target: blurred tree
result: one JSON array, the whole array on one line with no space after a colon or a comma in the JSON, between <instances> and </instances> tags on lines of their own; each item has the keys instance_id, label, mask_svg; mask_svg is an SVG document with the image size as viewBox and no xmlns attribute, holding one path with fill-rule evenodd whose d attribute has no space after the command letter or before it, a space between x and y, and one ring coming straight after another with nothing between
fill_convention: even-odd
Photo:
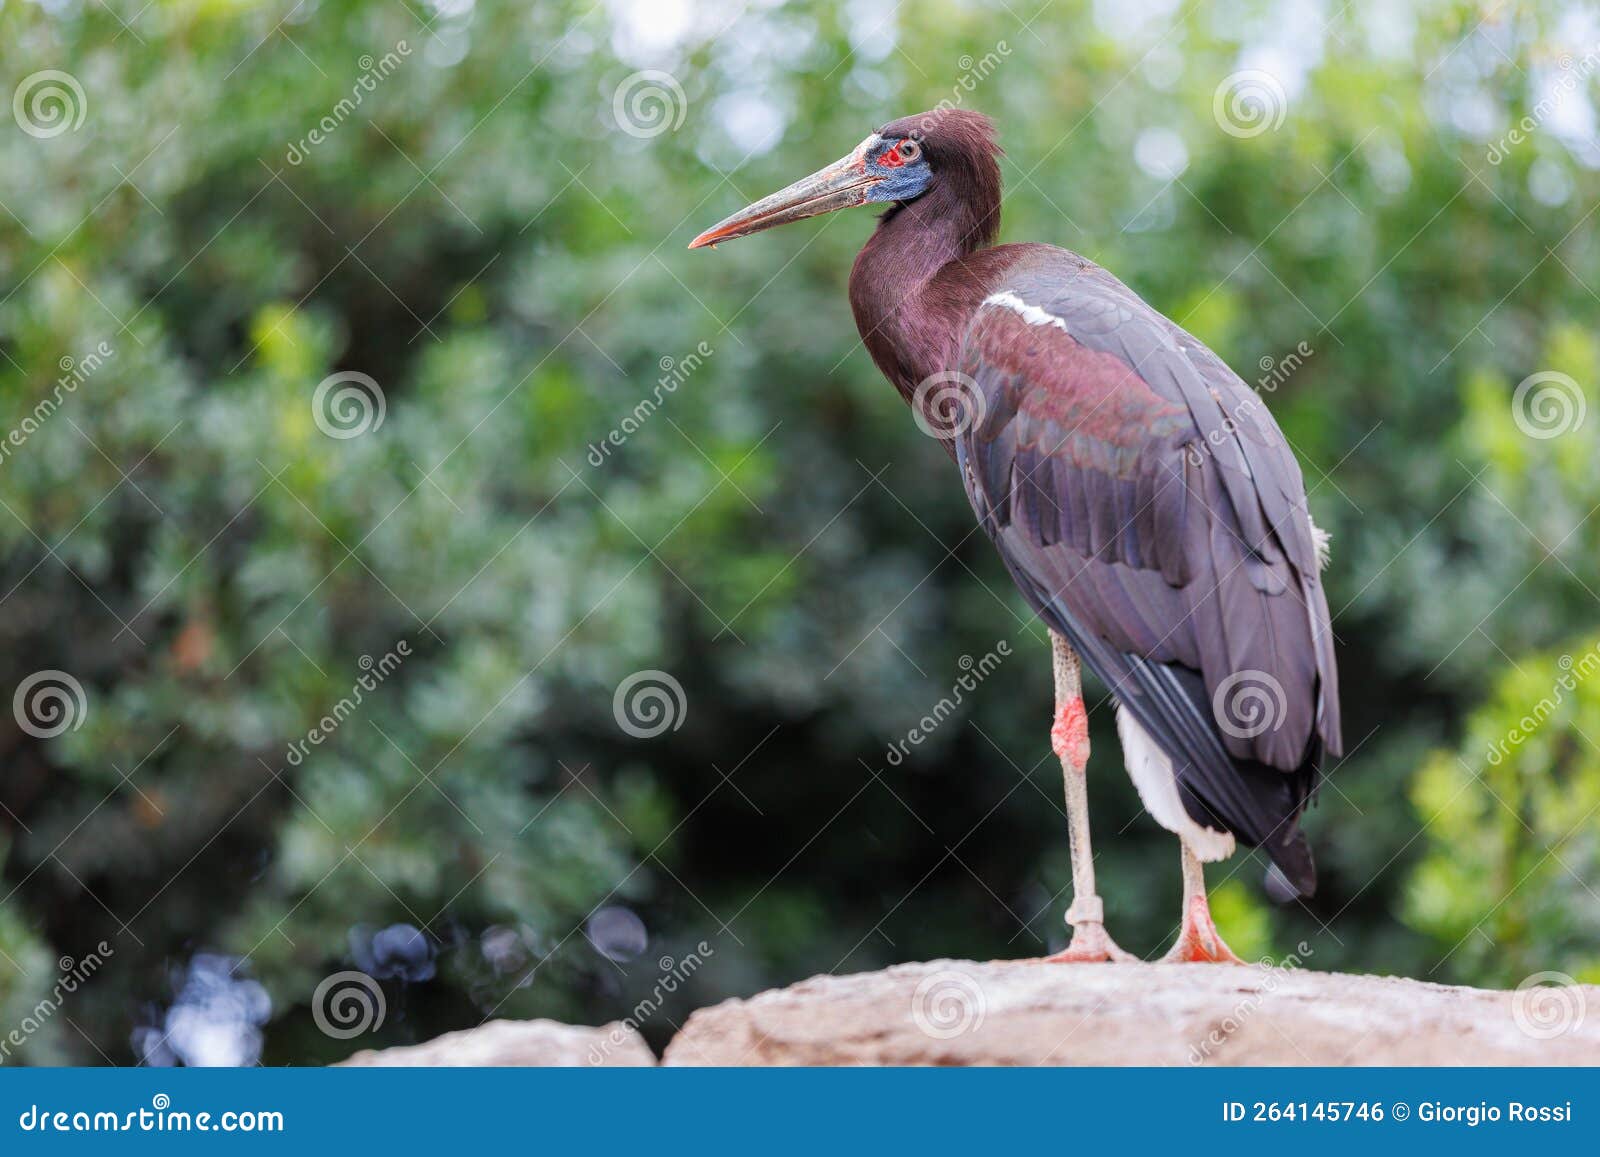
<instances>
[{"instance_id":1,"label":"blurred tree","mask_svg":"<svg viewBox=\"0 0 1600 1157\"><path fill-rule=\"evenodd\" d=\"M1006 239L1054 240L1104 263L1261 384L1305 464L1316 518L1336 536L1332 571L1352 751L1312 819L1325 885L1311 909L1268 912L1247 858L1225 867L1224 932L1261 951L1309 942L1314 966L1424 972L1438 963L1439 918L1398 921L1405 878L1426 847L1409 804L1417 767L1512 657L1541 653L1595 623L1587 443L1527 437L1513 419L1517 383L1545 370L1593 388L1594 144L1562 119L1490 158L1586 32L1564 9L1435 4L1315 15L1261 0L1209 11L1060 0L1027 19L1000 2L656 12L651 5L263 0L241 5L12 3L0 7L0 69L20 108L0 136L0 689L58 671L83 691L69 724L0 731L0 1016L12 1023L52 988L54 961L106 938L116 956L20 1054L31 1061L128 1062L201 953L225 952L272 997L266 1060L313 1061L502 1016L620 1017L704 940L711 954L644 1027L659 1041L694 1005L807 975L918 957L1034 954L1060 942L1069 880L1043 639L981 541L942 451L917 432L856 343L842 284L870 220L847 214L710 255L681 251L697 228L843 151L889 117L955 99L995 115L1009 153ZM1095 798L1111 922L1124 945L1153 952L1172 934L1178 863L1120 773L1109 711L1095 711ZM430 980L384 979L390 1014L374 1040L331 1040L311 1015L317 983L360 959L362 928L419 927L438 961ZM616 689L637 671L665 671L684 691L674 726L645 738L613 716ZM951 721L896 766L887 751L1001 639L1013 652ZM1425 867L1433 912L1486 906L1472 875ZM598 951L592 913L636 910L650 941ZM1467 980L1498 977L1494 962L1458 952L1449 965ZM1259 126L1229 100L1265 74ZM1568 943L1538 924L1528 955ZM1564 99L1589 108L1588 77Z\"/></svg>"}]
</instances>

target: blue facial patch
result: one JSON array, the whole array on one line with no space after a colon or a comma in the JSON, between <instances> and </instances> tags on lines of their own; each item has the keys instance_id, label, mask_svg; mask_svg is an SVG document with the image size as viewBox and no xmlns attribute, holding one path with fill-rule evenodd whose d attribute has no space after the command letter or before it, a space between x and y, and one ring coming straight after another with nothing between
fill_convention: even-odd
<instances>
[{"instance_id":1,"label":"blue facial patch","mask_svg":"<svg viewBox=\"0 0 1600 1157\"><path fill-rule=\"evenodd\" d=\"M868 200L878 202L910 200L922 194L932 180L932 171L922 151L920 143L910 139L884 140L866 156L866 170L880 179L869 191Z\"/></svg>"}]
</instances>

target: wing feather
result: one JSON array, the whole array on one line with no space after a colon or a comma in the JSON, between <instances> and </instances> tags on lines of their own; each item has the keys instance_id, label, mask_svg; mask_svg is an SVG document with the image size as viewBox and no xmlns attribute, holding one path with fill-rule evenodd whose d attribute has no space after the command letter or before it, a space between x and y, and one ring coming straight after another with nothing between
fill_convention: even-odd
<instances>
[{"instance_id":1,"label":"wing feather","mask_svg":"<svg viewBox=\"0 0 1600 1157\"><path fill-rule=\"evenodd\" d=\"M965 336L960 364L978 388L977 420L957 438L956 451L974 508L1030 604L1069 641L1172 760L1186 806L1197 821L1223 825L1247 844L1262 844L1302 891L1314 880L1308 852L1294 822L1313 791L1321 757L1341 750L1336 669L1303 482L1289 445L1257 396L1212 353L1103 270L1061 250L1042 250L1017 263L974 317ZM1228 726L1215 708L1241 674L1260 675L1268 685L1271 727Z\"/></svg>"}]
</instances>

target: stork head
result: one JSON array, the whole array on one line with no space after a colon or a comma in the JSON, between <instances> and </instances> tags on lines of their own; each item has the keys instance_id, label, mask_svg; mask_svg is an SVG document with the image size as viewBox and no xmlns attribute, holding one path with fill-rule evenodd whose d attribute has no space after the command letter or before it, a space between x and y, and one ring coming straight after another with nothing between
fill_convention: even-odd
<instances>
[{"instance_id":1,"label":"stork head","mask_svg":"<svg viewBox=\"0 0 1600 1157\"><path fill-rule=\"evenodd\" d=\"M943 178L966 173L972 163L986 163L999 189L992 124L982 114L952 110L930 112L893 121L867 137L847 156L724 219L689 243L691 249L714 245L783 224L843 208L877 202L903 203L923 196Z\"/></svg>"}]
</instances>

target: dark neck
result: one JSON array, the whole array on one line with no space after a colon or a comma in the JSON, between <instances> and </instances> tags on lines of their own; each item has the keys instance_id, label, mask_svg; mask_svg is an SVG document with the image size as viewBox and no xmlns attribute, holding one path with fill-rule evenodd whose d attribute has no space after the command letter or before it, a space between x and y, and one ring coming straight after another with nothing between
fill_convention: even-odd
<instances>
[{"instance_id":1,"label":"dark neck","mask_svg":"<svg viewBox=\"0 0 1600 1157\"><path fill-rule=\"evenodd\" d=\"M962 329L985 295L981 280L939 273L992 241L998 222L998 186L993 198L964 196L955 182L941 182L921 198L890 210L858 255L848 285L852 308L862 340L880 370L908 400L925 377L953 365Z\"/></svg>"}]
</instances>

